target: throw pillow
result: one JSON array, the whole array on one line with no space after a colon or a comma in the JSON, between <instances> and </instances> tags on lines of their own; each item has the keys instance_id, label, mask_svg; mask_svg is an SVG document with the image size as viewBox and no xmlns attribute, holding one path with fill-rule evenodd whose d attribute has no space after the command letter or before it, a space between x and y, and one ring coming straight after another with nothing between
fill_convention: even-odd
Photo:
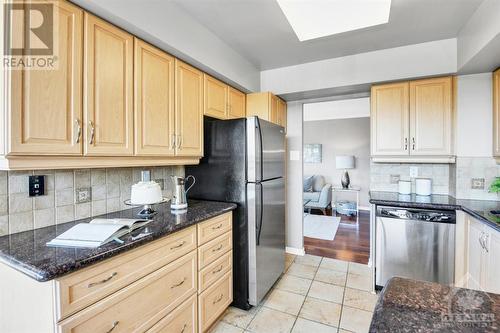
<instances>
[{"instance_id":1,"label":"throw pillow","mask_svg":"<svg viewBox=\"0 0 500 333\"><path fill-rule=\"evenodd\" d=\"M325 184L325 180L323 176L316 176L315 178L314 176L313 187L313 191L316 192L321 192Z\"/></svg>"},{"instance_id":2,"label":"throw pillow","mask_svg":"<svg viewBox=\"0 0 500 333\"><path fill-rule=\"evenodd\" d=\"M311 177L305 177L303 181L303 192L311 192L313 187L313 176L309 176Z\"/></svg>"}]
</instances>

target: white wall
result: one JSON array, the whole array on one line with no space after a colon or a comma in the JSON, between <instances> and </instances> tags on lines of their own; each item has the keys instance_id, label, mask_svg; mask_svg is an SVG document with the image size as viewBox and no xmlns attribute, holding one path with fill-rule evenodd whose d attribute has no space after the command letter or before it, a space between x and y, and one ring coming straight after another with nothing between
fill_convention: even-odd
<instances>
[{"instance_id":1,"label":"white wall","mask_svg":"<svg viewBox=\"0 0 500 333\"><path fill-rule=\"evenodd\" d=\"M181 59L227 82L247 91L260 91L260 71L245 58L178 6L170 1L156 0L148 0L146 6L143 1L127 0L73 0L73 2L103 18Z\"/></svg>"},{"instance_id":2,"label":"white wall","mask_svg":"<svg viewBox=\"0 0 500 333\"><path fill-rule=\"evenodd\" d=\"M480 74L458 76L457 81L457 111L456 134L456 155L466 157L492 157L492 73L482 73Z\"/></svg>"},{"instance_id":3,"label":"white wall","mask_svg":"<svg viewBox=\"0 0 500 333\"><path fill-rule=\"evenodd\" d=\"M360 207L369 208L369 199L368 195L370 180L370 118L366 117L360 118L325 120L304 122L303 139L304 144L322 144L322 163L304 163L303 170L304 175L321 175L325 177L326 182L340 187L340 181L344 170L337 170L335 159L336 155L351 155L355 156L355 168L348 171L352 186L357 186L361 188L360 195ZM355 200L354 195L343 194L338 200ZM306 108L307 104L304 104L304 119L307 114Z\"/></svg>"},{"instance_id":4,"label":"white wall","mask_svg":"<svg viewBox=\"0 0 500 333\"><path fill-rule=\"evenodd\" d=\"M456 39L442 40L382 50L297 65L269 70L261 72L261 90L266 91L272 91L277 94L287 94L299 92L317 90L366 84L435 75L442 75L456 72L457 66L457 48Z\"/></svg>"},{"instance_id":5,"label":"white wall","mask_svg":"<svg viewBox=\"0 0 500 333\"><path fill-rule=\"evenodd\" d=\"M314 121L334 119L341 119L370 117L370 98L358 98L356 99L352 99L340 100L316 103L310 103L304 104L304 121Z\"/></svg>"},{"instance_id":6,"label":"white wall","mask_svg":"<svg viewBox=\"0 0 500 333\"><path fill-rule=\"evenodd\" d=\"M287 216L286 220L287 236L286 242L287 250L291 250L297 252L303 251L303 207L302 203L303 183L303 169L302 158L303 136L303 111L301 102L290 102L287 106L287 147L288 151L287 172L287 189L286 193L287 197ZM296 155L297 159L291 159L292 155Z\"/></svg>"}]
</instances>

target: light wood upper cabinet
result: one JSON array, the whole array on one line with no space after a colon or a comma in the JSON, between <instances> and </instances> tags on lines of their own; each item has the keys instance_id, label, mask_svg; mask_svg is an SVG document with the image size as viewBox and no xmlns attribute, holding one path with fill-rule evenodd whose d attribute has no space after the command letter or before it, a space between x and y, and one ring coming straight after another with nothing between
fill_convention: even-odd
<instances>
[{"instance_id":1,"label":"light wood upper cabinet","mask_svg":"<svg viewBox=\"0 0 500 333\"><path fill-rule=\"evenodd\" d=\"M287 106L286 102L280 99L278 99L277 110L277 123L285 128L286 128L287 120Z\"/></svg>"},{"instance_id":2,"label":"light wood upper cabinet","mask_svg":"<svg viewBox=\"0 0 500 333\"><path fill-rule=\"evenodd\" d=\"M246 117L246 95L243 93L229 86L228 101L228 114L227 118L231 119L236 118L242 118Z\"/></svg>"},{"instance_id":3,"label":"light wood upper cabinet","mask_svg":"<svg viewBox=\"0 0 500 333\"><path fill-rule=\"evenodd\" d=\"M85 81L84 86L85 147L85 155L95 155L118 156L133 155L134 151L133 142L133 36L114 26L90 14L85 13L84 66L85 70L84 77Z\"/></svg>"},{"instance_id":4,"label":"light wood upper cabinet","mask_svg":"<svg viewBox=\"0 0 500 333\"><path fill-rule=\"evenodd\" d=\"M224 83L204 73L204 115L205 115L221 119L225 119L226 117L228 106L228 86Z\"/></svg>"},{"instance_id":5,"label":"light wood upper cabinet","mask_svg":"<svg viewBox=\"0 0 500 333\"><path fill-rule=\"evenodd\" d=\"M409 154L409 107L408 103L409 93L409 86L408 82L402 82L391 84L373 86L371 90L371 152L372 156L384 155L403 156Z\"/></svg>"},{"instance_id":6,"label":"light wood upper cabinet","mask_svg":"<svg viewBox=\"0 0 500 333\"><path fill-rule=\"evenodd\" d=\"M203 73L195 68L184 63L176 59L175 64L175 93L176 97L175 112L176 133L177 137L176 144L176 156L203 156Z\"/></svg>"},{"instance_id":7,"label":"light wood upper cabinet","mask_svg":"<svg viewBox=\"0 0 500 333\"><path fill-rule=\"evenodd\" d=\"M493 157L500 157L500 68L493 73Z\"/></svg>"},{"instance_id":8,"label":"light wood upper cabinet","mask_svg":"<svg viewBox=\"0 0 500 333\"><path fill-rule=\"evenodd\" d=\"M443 78L437 78L413 81L410 82L410 123L411 155L442 155L444 156L452 154L452 131L453 127L452 108L452 77L445 77Z\"/></svg>"},{"instance_id":9,"label":"light wood upper cabinet","mask_svg":"<svg viewBox=\"0 0 500 333\"><path fill-rule=\"evenodd\" d=\"M283 105L285 105L284 109L286 113L286 103L276 96L269 92L263 92L261 93L253 93L247 95L247 105L246 112L247 116L256 116L264 120L286 127L286 121L283 121L283 115L280 113L282 109Z\"/></svg>"},{"instance_id":10,"label":"light wood upper cabinet","mask_svg":"<svg viewBox=\"0 0 500 333\"><path fill-rule=\"evenodd\" d=\"M82 115L82 97L81 93L82 85L82 29L83 11L67 2L60 1L54 4L58 14L58 48L56 69L46 70L13 70L8 72L11 76L11 114L9 123L11 135L6 153L22 155L78 155L82 153L81 137ZM21 29L11 29L15 33L20 33Z\"/></svg>"},{"instance_id":11,"label":"light wood upper cabinet","mask_svg":"<svg viewBox=\"0 0 500 333\"><path fill-rule=\"evenodd\" d=\"M135 155L175 155L174 88L174 63L175 59L171 56L136 38L134 46L134 75L134 94L135 106L134 110L135 130Z\"/></svg>"}]
</instances>

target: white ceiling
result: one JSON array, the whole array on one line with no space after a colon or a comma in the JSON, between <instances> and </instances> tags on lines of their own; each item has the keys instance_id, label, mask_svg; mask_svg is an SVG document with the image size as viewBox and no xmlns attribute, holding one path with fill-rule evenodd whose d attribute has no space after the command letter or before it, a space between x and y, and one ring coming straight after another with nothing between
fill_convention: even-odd
<instances>
[{"instance_id":1,"label":"white ceiling","mask_svg":"<svg viewBox=\"0 0 500 333\"><path fill-rule=\"evenodd\" d=\"M299 41L275 0L170 0L175 2L193 17L257 67L262 70L275 68L389 48L456 37L460 30L483 0L392 0L390 19L388 24L368 28L303 42Z\"/></svg>"}]
</instances>

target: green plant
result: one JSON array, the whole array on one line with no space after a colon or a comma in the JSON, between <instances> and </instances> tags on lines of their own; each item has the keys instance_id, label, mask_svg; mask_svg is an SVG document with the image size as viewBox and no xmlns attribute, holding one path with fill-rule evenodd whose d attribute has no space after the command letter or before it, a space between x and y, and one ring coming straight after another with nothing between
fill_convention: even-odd
<instances>
[{"instance_id":1,"label":"green plant","mask_svg":"<svg viewBox=\"0 0 500 333\"><path fill-rule=\"evenodd\" d=\"M489 191L495 193L499 193L500 191L500 177L496 177L494 181L492 183L489 188Z\"/></svg>"}]
</instances>

